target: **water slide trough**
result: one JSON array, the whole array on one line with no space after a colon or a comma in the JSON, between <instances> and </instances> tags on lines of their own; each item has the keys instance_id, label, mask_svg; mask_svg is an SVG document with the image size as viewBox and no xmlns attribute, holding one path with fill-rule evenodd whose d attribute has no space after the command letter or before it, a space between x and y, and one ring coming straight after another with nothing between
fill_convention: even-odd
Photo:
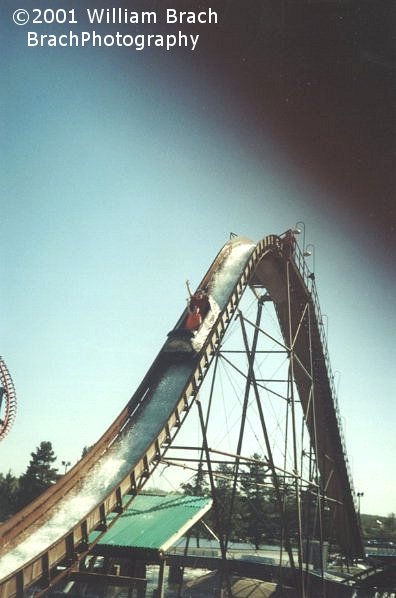
<instances>
[{"instance_id":1,"label":"water slide trough","mask_svg":"<svg viewBox=\"0 0 396 598\"><path fill-rule=\"evenodd\" d=\"M38 582L45 587L51 587L59 578L59 564L71 566L102 536L118 515L140 490L170 445L188 413L245 289L249 285L266 289L275 305L285 344L300 354L294 375L311 438L317 445L321 475L326 484L326 492L336 506L335 521L338 544L349 555L360 556L363 552L352 487L331 379L327 353L319 324L319 305L312 284L310 290L305 262L282 251L282 238L272 234L256 244L241 237L232 238L219 252L199 286L209 289L213 307L211 317L205 321L194 341L193 352L169 351L169 338L164 344L135 393L120 414L84 458L79 462L52 487L21 511L0 526L0 598L22 597L27 588ZM315 410L312 401L312 375L316 377ZM186 315L184 311L174 329L180 329Z\"/></svg>"}]
</instances>

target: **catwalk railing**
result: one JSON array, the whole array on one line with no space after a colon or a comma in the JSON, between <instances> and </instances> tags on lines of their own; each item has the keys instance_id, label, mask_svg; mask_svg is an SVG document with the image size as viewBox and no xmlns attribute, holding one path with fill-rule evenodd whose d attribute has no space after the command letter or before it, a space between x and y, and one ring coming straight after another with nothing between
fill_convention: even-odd
<instances>
[{"instance_id":1,"label":"catwalk railing","mask_svg":"<svg viewBox=\"0 0 396 598\"><path fill-rule=\"evenodd\" d=\"M323 320L324 317L321 311L317 289L315 279L315 273L310 271L303 252L297 243L293 255L293 261L301 275L305 284L311 295L312 301L314 306L316 318L319 326L320 337L331 390L331 394L341 440L344 459L347 471L351 491L356 511L358 511L358 503L356 493L354 488L352 475L348 455L338 399L338 393L334 381L334 377L330 360L326 330Z\"/></svg>"}]
</instances>

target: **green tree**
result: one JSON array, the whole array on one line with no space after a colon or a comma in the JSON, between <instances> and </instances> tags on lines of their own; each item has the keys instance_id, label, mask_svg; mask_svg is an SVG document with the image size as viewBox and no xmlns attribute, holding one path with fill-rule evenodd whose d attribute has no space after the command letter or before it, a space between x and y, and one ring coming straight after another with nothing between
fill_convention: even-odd
<instances>
[{"instance_id":1,"label":"green tree","mask_svg":"<svg viewBox=\"0 0 396 598\"><path fill-rule=\"evenodd\" d=\"M218 536L225 538L230 531L229 526L230 511L232 490L231 481L232 477L232 467L226 464L219 463L216 469L215 476L215 489L214 496L216 512L214 512L212 508L213 522L213 528Z\"/></svg>"},{"instance_id":2,"label":"green tree","mask_svg":"<svg viewBox=\"0 0 396 598\"><path fill-rule=\"evenodd\" d=\"M197 472L190 481L181 484L181 489L183 490L183 494L193 496L207 496L209 492L209 485L205 477L203 470L202 463L200 463Z\"/></svg>"},{"instance_id":3,"label":"green tree","mask_svg":"<svg viewBox=\"0 0 396 598\"><path fill-rule=\"evenodd\" d=\"M232 501L234 467L225 463L219 463L214 473L216 487L214 494L214 498L217 512L211 511L212 521L212 527L218 536L236 541L242 537L244 516L243 509L243 505L239 491L237 490Z\"/></svg>"},{"instance_id":4,"label":"green tree","mask_svg":"<svg viewBox=\"0 0 396 598\"><path fill-rule=\"evenodd\" d=\"M205 477L205 475L202 462L199 462L197 473L188 481L180 485L184 495L193 496L208 496L209 492L209 485ZM200 537L210 537L210 535L201 522L199 522L191 528L187 534L189 543L189 537L194 537L196 541L196 545L199 546L200 542ZM206 516L205 518L210 520L210 516Z\"/></svg>"},{"instance_id":5,"label":"green tree","mask_svg":"<svg viewBox=\"0 0 396 598\"><path fill-rule=\"evenodd\" d=\"M395 532L396 530L396 518L395 513L391 512L393 513L389 513L383 524L385 529L390 532Z\"/></svg>"},{"instance_id":6,"label":"green tree","mask_svg":"<svg viewBox=\"0 0 396 598\"><path fill-rule=\"evenodd\" d=\"M82 450L81 458L85 457L91 449L92 449L94 445L85 445Z\"/></svg>"},{"instance_id":7,"label":"green tree","mask_svg":"<svg viewBox=\"0 0 396 598\"><path fill-rule=\"evenodd\" d=\"M31 459L26 471L20 478L19 482L18 507L21 508L28 504L43 492L43 491L56 482L59 477L57 468L54 468L52 465L57 459L54 453L51 442L47 441L42 441L35 451L31 453Z\"/></svg>"},{"instance_id":8,"label":"green tree","mask_svg":"<svg viewBox=\"0 0 396 598\"><path fill-rule=\"evenodd\" d=\"M19 486L18 479L9 471L6 475L0 474L0 522L4 521L17 511L17 497Z\"/></svg>"},{"instance_id":9,"label":"green tree","mask_svg":"<svg viewBox=\"0 0 396 598\"><path fill-rule=\"evenodd\" d=\"M240 479L242 491L244 498L245 509L244 528L244 534L246 538L254 544L257 550L268 533L271 521L272 505L266 484L267 480L267 474L260 455L256 453L250 457L255 460L248 463L247 470L242 473Z\"/></svg>"}]
</instances>

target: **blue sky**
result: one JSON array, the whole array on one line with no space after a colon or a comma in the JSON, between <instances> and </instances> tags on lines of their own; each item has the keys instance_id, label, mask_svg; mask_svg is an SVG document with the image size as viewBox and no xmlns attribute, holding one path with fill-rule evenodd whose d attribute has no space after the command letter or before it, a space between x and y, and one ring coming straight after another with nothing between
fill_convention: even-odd
<instances>
[{"instance_id":1,"label":"blue sky","mask_svg":"<svg viewBox=\"0 0 396 598\"><path fill-rule=\"evenodd\" d=\"M339 397L356 489L364 492L362 511L385 515L396 510L394 470L394 307L395 285L370 229L363 230L340 198L297 168L288 150L279 143L270 121L259 134L230 91L216 86L212 77L197 74L193 56L186 70L176 56L151 57L142 53L127 60L123 52L30 51L13 39L2 65L3 86L1 160L1 352L15 381L18 399L18 415L13 429L0 446L1 470L20 474L26 467L31 453L42 440L50 440L60 460L75 462L84 446L93 443L125 406L185 305L185 279L197 284L231 231L257 240L271 233L280 233L302 219L306 227L306 242L314 244L316 276L322 311L328 316L329 344L333 370L339 372Z\"/></svg>"}]
</instances>

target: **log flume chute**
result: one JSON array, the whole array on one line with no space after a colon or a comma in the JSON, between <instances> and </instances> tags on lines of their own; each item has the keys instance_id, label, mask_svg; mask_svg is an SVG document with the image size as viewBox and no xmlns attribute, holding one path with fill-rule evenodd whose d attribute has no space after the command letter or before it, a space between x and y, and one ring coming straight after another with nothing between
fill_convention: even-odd
<instances>
[{"instance_id":1,"label":"log flume chute","mask_svg":"<svg viewBox=\"0 0 396 598\"><path fill-rule=\"evenodd\" d=\"M298 251L292 256L284 254L281 237L272 234L256 244L240 237L232 238L219 252L199 286L208 287L219 308L219 313L197 353L181 359L161 349L133 396L113 423L82 460L41 496L0 526L0 598L22 597L26 588L39 581L43 588L50 588L59 578L58 564L70 567L88 551L140 490L173 441L192 405L246 287L250 285L264 287L274 302L285 344L300 355L294 376L309 431L318 448L318 462L321 475L326 481L328 494L336 505L335 523L338 543L347 554L358 556L362 555L362 546L352 487L330 372L327 351L319 329L320 311L314 285L309 284L305 263ZM314 419L308 388L307 373L309 363L317 380L318 392ZM185 316L184 311L176 328ZM309 328L310 342L306 341ZM312 369L312 354L315 363Z\"/></svg>"}]
</instances>

